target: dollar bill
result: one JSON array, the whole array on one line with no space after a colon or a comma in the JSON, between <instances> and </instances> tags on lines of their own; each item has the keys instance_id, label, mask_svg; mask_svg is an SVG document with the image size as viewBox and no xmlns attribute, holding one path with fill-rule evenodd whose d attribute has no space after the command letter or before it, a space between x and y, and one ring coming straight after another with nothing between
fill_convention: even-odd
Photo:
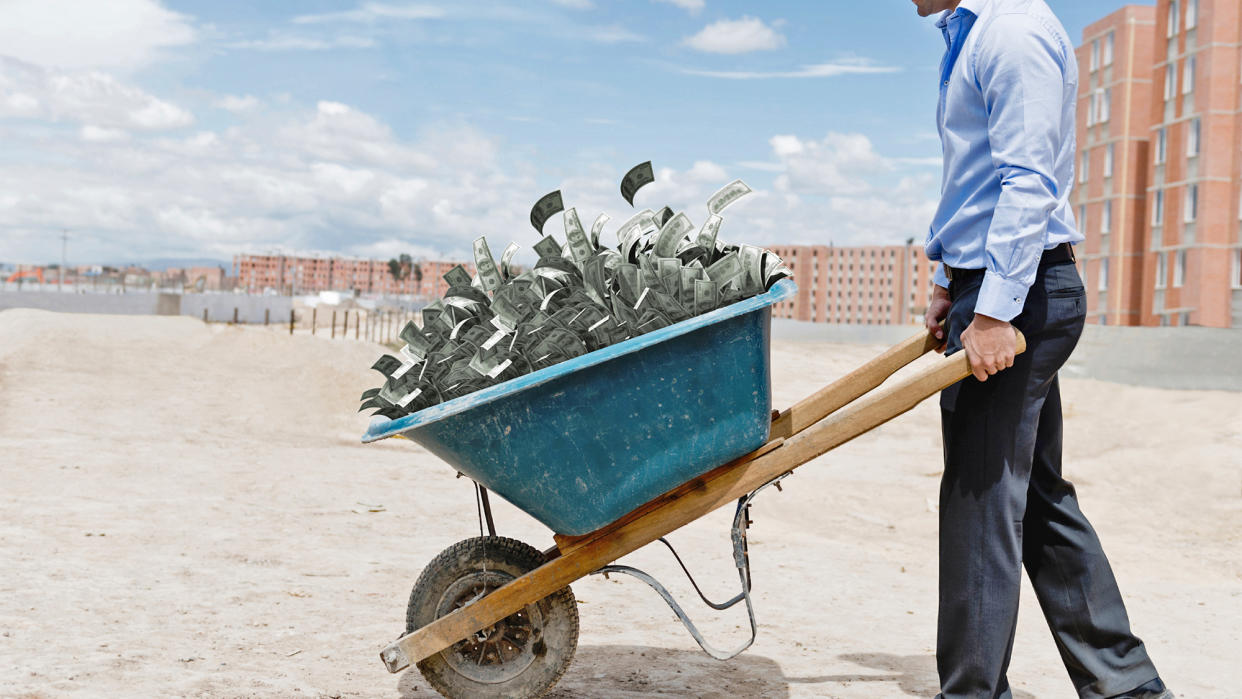
<instances>
[{"instance_id":1,"label":"dollar bill","mask_svg":"<svg viewBox=\"0 0 1242 699\"><path fill-rule=\"evenodd\" d=\"M704 271L701 267L694 267L686 266L679 270L680 278L680 282L678 299L682 307L694 313L695 305L695 282L703 277Z\"/></svg>"},{"instance_id":2,"label":"dollar bill","mask_svg":"<svg viewBox=\"0 0 1242 699\"><path fill-rule=\"evenodd\" d=\"M555 240L554 236L548 235L535 244L534 248L540 259L552 257L560 255L561 249L561 245Z\"/></svg>"},{"instance_id":3,"label":"dollar bill","mask_svg":"<svg viewBox=\"0 0 1242 699\"><path fill-rule=\"evenodd\" d=\"M471 283L471 275L460 263L451 269L443 275L443 279L447 282L450 287L461 286L469 287Z\"/></svg>"},{"instance_id":4,"label":"dollar bill","mask_svg":"<svg viewBox=\"0 0 1242 699\"><path fill-rule=\"evenodd\" d=\"M544 225L547 219L553 215L564 210L562 195L559 189L547 194L538 201L531 210L530 219L532 225L536 231L542 234Z\"/></svg>"},{"instance_id":5,"label":"dollar bill","mask_svg":"<svg viewBox=\"0 0 1242 699\"><path fill-rule=\"evenodd\" d=\"M482 288L488 292L493 292L499 289L503 283L503 279L490 250L485 237L480 237L473 242L473 249L476 267Z\"/></svg>"},{"instance_id":6,"label":"dollar bill","mask_svg":"<svg viewBox=\"0 0 1242 699\"><path fill-rule=\"evenodd\" d=\"M412 353L421 360L425 358L427 354L431 349L431 343L423 334L420 328L412 321L408 321L399 334L399 338L403 341Z\"/></svg>"},{"instance_id":7,"label":"dollar bill","mask_svg":"<svg viewBox=\"0 0 1242 699\"><path fill-rule=\"evenodd\" d=\"M653 250L653 254L658 257L670 258L675 256L678 246L685 237L693 229L693 225L689 218L683 213L678 213L666 222L657 234Z\"/></svg>"},{"instance_id":8,"label":"dollar bill","mask_svg":"<svg viewBox=\"0 0 1242 699\"><path fill-rule=\"evenodd\" d=\"M594 254L594 250L581 223L575 208L571 208L566 210L563 218L568 245L575 261L580 267Z\"/></svg>"},{"instance_id":9,"label":"dollar bill","mask_svg":"<svg viewBox=\"0 0 1242 699\"><path fill-rule=\"evenodd\" d=\"M695 313L699 315L712 311L718 306L718 286L716 282L706 279L696 279L694 282L694 301Z\"/></svg>"},{"instance_id":10,"label":"dollar bill","mask_svg":"<svg viewBox=\"0 0 1242 699\"><path fill-rule=\"evenodd\" d=\"M632 207L634 204L633 199L639 189L655 180L651 162L647 161L632 168L624 177L620 186L622 196Z\"/></svg>"},{"instance_id":11,"label":"dollar bill","mask_svg":"<svg viewBox=\"0 0 1242 699\"><path fill-rule=\"evenodd\" d=\"M610 220L610 216L605 213L601 213L596 219L591 227L590 236L591 245L593 250L599 250L600 246L600 238L605 224Z\"/></svg>"},{"instance_id":12,"label":"dollar bill","mask_svg":"<svg viewBox=\"0 0 1242 699\"><path fill-rule=\"evenodd\" d=\"M607 295L607 285L605 279L605 267L606 257L602 255L596 255L589 258L583 268L585 288L593 300L601 306L607 307L606 299Z\"/></svg>"},{"instance_id":13,"label":"dollar bill","mask_svg":"<svg viewBox=\"0 0 1242 699\"><path fill-rule=\"evenodd\" d=\"M719 214L730 205L742 197L753 191L740 179L732 182L726 185L712 195L708 201L708 209L711 214Z\"/></svg>"},{"instance_id":14,"label":"dollar bill","mask_svg":"<svg viewBox=\"0 0 1242 699\"><path fill-rule=\"evenodd\" d=\"M695 243L696 246L706 249L709 253L715 250L716 243L720 227L723 219L720 215L712 213L699 231Z\"/></svg>"},{"instance_id":15,"label":"dollar bill","mask_svg":"<svg viewBox=\"0 0 1242 699\"><path fill-rule=\"evenodd\" d=\"M719 288L742 275L744 271L740 258L736 252L731 252L718 260L706 269L707 278L718 284Z\"/></svg>"},{"instance_id":16,"label":"dollar bill","mask_svg":"<svg viewBox=\"0 0 1242 699\"><path fill-rule=\"evenodd\" d=\"M383 355L372 365L371 369L377 371L386 377L390 377L393 373L401 367L401 361L395 357L388 355Z\"/></svg>"},{"instance_id":17,"label":"dollar bill","mask_svg":"<svg viewBox=\"0 0 1242 699\"><path fill-rule=\"evenodd\" d=\"M520 247L515 243L511 242L502 253L501 261L500 265L501 269L502 278L506 280L512 279L512 261Z\"/></svg>"},{"instance_id":18,"label":"dollar bill","mask_svg":"<svg viewBox=\"0 0 1242 699\"><path fill-rule=\"evenodd\" d=\"M764 274L762 258L764 252L761 248L744 244L739 246L738 254L743 272L741 283L741 290L747 294L754 294L762 291L764 286Z\"/></svg>"},{"instance_id":19,"label":"dollar bill","mask_svg":"<svg viewBox=\"0 0 1242 699\"><path fill-rule=\"evenodd\" d=\"M652 224L654 214L649 208L637 213L621 225L617 232L621 255L628 260L632 258L631 253L643 231Z\"/></svg>"},{"instance_id":20,"label":"dollar bill","mask_svg":"<svg viewBox=\"0 0 1242 699\"><path fill-rule=\"evenodd\" d=\"M654 220L657 226L662 227L667 221L673 217L674 213L672 209L668 206L665 206L658 210L654 218Z\"/></svg>"}]
</instances>

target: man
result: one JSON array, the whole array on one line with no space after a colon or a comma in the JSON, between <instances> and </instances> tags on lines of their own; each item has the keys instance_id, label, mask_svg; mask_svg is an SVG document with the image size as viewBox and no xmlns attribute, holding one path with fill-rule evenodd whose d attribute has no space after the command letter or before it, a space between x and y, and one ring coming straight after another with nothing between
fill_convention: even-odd
<instances>
[{"instance_id":1,"label":"man","mask_svg":"<svg viewBox=\"0 0 1242 699\"><path fill-rule=\"evenodd\" d=\"M1074 168L1077 69L1071 40L1044 0L913 0L922 17L937 13L947 47L939 75L938 123L945 157L942 199L925 245L928 257L942 262L925 322L951 353L965 349L974 375L943 392L941 399L945 465L940 498L940 580L937 656L942 698L1011 697L1006 672L1013 645L1023 564L1070 676L1080 698L1170 699L1141 641L1133 635L1114 576L1094 532L1078 505L1073 486L1061 477L1062 420L1057 373L1074 348L1084 325L1085 291L1076 270L1071 245L1084 240L1075 225L1069 200ZM1027 351L1015 357L1015 326L1026 336Z\"/></svg>"}]
</instances>

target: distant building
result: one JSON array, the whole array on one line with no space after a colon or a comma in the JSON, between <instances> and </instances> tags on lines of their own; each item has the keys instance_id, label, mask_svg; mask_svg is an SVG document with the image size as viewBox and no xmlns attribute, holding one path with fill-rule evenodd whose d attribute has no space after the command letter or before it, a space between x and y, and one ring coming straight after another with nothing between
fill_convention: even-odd
<instances>
[{"instance_id":1,"label":"distant building","mask_svg":"<svg viewBox=\"0 0 1242 699\"><path fill-rule=\"evenodd\" d=\"M261 293L268 289L287 294L306 294L324 291L343 291L363 294L408 295L439 297L448 289L442 275L460 263L473 274L474 268L472 263L449 261L415 261L405 277L400 280L393 278L388 260L372 260L324 256L300 256L277 254L244 254L234 257L234 273L239 288L252 293Z\"/></svg>"},{"instance_id":2,"label":"distant building","mask_svg":"<svg viewBox=\"0 0 1242 699\"><path fill-rule=\"evenodd\" d=\"M880 325L920 324L930 296L936 263L929 261L920 245L906 245L847 247L819 246L776 246L771 250L783 259L794 274L799 289L795 297L774 307L773 316L813 322Z\"/></svg>"},{"instance_id":3,"label":"distant building","mask_svg":"<svg viewBox=\"0 0 1242 699\"><path fill-rule=\"evenodd\" d=\"M1242 0L1158 0L1156 7L1128 5L1087 27L1077 54L1080 70L1077 181L1073 199L1080 229L1086 234L1080 265L1088 290L1089 321L1104 324L1242 327L1242 114Z\"/></svg>"}]
</instances>

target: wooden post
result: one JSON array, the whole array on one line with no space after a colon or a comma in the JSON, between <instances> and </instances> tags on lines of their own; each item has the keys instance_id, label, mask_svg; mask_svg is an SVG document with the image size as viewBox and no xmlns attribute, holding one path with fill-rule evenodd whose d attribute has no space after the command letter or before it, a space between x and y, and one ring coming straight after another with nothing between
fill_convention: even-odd
<instances>
[{"instance_id":1,"label":"wooden post","mask_svg":"<svg viewBox=\"0 0 1242 699\"><path fill-rule=\"evenodd\" d=\"M357 311L355 317L355 340L359 339L359 327L361 319L361 311Z\"/></svg>"},{"instance_id":2,"label":"wooden post","mask_svg":"<svg viewBox=\"0 0 1242 699\"><path fill-rule=\"evenodd\" d=\"M349 311L345 309L343 319L342 337L343 339L347 338L348 331L348 327Z\"/></svg>"},{"instance_id":3,"label":"wooden post","mask_svg":"<svg viewBox=\"0 0 1242 699\"><path fill-rule=\"evenodd\" d=\"M234 306L233 318L232 322L234 325L238 324L238 308Z\"/></svg>"},{"instance_id":4,"label":"wooden post","mask_svg":"<svg viewBox=\"0 0 1242 699\"><path fill-rule=\"evenodd\" d=\"M208 322L208 309L204 306L202 316L204 324Z\"/></svg>"},{"instance_id":5,"label":"wooden post","mask_svg":"<svg viewBox=\"0 0 1242 699\"><path fill-rule=\"evenodd\" d=\"M265 308L265 315L264 326L267 327L270 321L270 308Z\"/></svg>"},{"instance_id":6,"label":"wooden post","mask_svg":"<svg viewBox=\"0 0 1242 699\"><path fill-rule=\"evenodd\" d=\"M295 311L291 307L290 314L289 332L291 336L294 334L295 324Z\"/></svg>"},{"instance_id":7,"label":"wooden post","mask_svg":"<svg viewBox=\"0 0 1242 699\"><path fill-rule=\"evenodd\" d=\"M312 309L312 328L311 326L312 336L315 336L317 321L317 307Z\"/></svg>"},{"instance_id":8,"label":"wooden post","mask_svg":"<svg viewBox=\"0 0 1242 699\"><path fill-rule=\"evenodd\" d=\"M331 338L334 339L336 330L335 326L336 314L336 310L333 310L332 314L331 329Z\"/></svg>"}]
</instances>

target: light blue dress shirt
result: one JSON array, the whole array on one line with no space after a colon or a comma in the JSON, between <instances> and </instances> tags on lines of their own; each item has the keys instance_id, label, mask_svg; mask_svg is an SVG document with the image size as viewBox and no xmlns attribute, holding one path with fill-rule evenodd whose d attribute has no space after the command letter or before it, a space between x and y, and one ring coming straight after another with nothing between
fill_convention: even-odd
<instances>
[{"instance_id":1,"label":"light blue dress shirt","mask_svg":"<svg viewBox=\"0 0 1242 699\"><path fill-rule=\"evenodd\" d=\"M1063 243L1081 243L1069 200L1075 168L1075 115L1078 74L1073 46L1063 27L1043 0L963 0L955 10L943 14L938 22L948 46L941 66L938 123L945 158L941 201L930 228L926 248L927 256L957 269L986 269L975 312L1008 321L1022 312L1027 293L1036 276L1042 252ZM949 286L942 267L935 276L937 285Z\"/></svg>"}]
</instances>

